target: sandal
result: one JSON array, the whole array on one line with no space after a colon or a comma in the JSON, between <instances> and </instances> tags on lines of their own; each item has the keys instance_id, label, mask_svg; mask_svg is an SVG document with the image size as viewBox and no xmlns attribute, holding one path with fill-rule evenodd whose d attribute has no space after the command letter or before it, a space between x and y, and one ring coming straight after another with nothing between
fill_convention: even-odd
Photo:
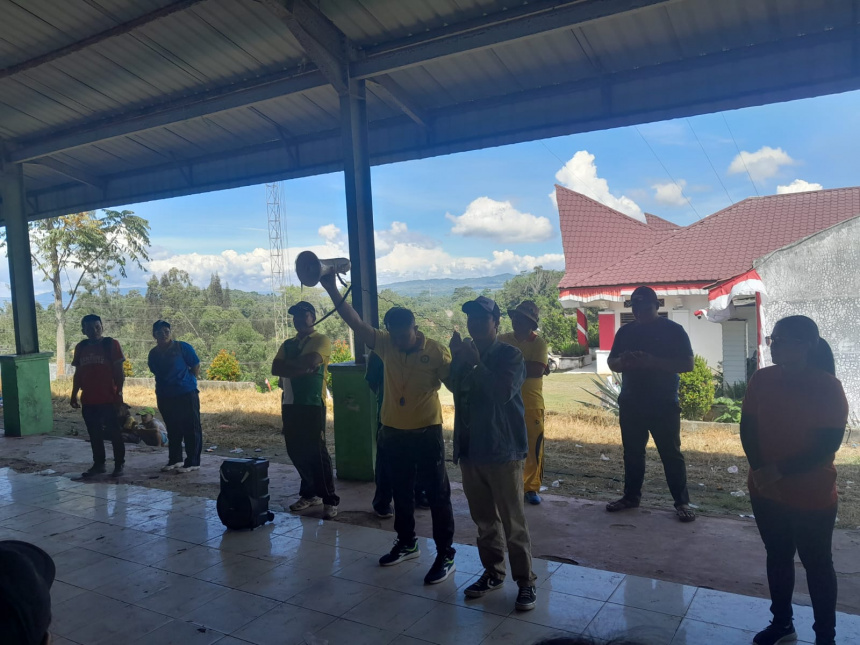
<instances>
[{"instance_id":1,"label":"sandal","mask_svg":"<svg viewBox=\"0 0 860 645\"><path fill-rule=\"evenodd\" d=\"M684 523L687 523L695 521L696 517L695 513L688 505L684 504L676 507L676 513L680 521Z\"/></svg>"},{"instance_id":2,"label":"sandal","mask_svg":"<svg viewBox=\"0 0 860 645\"><path fill-rule=\"evenodd\" d=\"M607 503L606 508L606 512L615 512L637 508L638 508L640 504L638 500L634 500L624 497L613 502Z\"/></svg>"}]
</instances>

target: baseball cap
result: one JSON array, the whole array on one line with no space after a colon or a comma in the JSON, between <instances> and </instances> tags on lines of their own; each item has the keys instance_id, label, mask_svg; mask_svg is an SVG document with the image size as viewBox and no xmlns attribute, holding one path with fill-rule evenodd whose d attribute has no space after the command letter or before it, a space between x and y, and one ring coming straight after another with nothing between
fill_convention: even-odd
<instances>
[{"instance_id":1,"label":"baseball cap","mask_svg":"<svg viewBox=\"0 0 860 645\"><path fill-rule=\"evenodd\" d=\"M525 300L512 309L508 309L508 316L512 318L514 314L519 314L531 320L535 325L539 325L539 320L540 314L538 306L532 300Z\"/></svg>"},{"instance_id":2,"label":"baseball cap","mask_svg":"<svg viewBox=\"0 0 860 645\"><path fill-rule=\"evenodd\" d=\"M152 329L153 333L157 331L159 329L163 327L171 328L171 324L164 320L158 320L154 323L153 324Z\"/></svg>"},{"instance_id":3,"label":"baseball cap","mask_svg":"<svg viewBox=\"0 0 860 645\"><path fill-rule=\"evenodd\" d=\"M293 315L304 313L311 313L316 319L316 311L313 305L306 301L300 301L291 306L288 310L288 314Z\"/></svg>"},{"instance_id":4,"label":"baseball cap","mask_svg":"<svg viewBox=\"0 0 860 645\"><path fill-rule=\"evenodd\" d=\"M26 542L16 541L0 541L0 622L3 626L3 644L8 645L41 645L51 623L51 605L50 588L54 580L56 568L52 558L42 549Z\"/></svg>"},{"instance_id":5,"label":"baseball cap","mask_svg":"<svg viewBox=\"0 0 860 645\"><path fill-rule=\"evenodd\" d=\"M631 301L637 300L647 302L659 302L656 292L652 288L645 286L641 286L636 288L631 295Z\"/></svg>"},{"instance_id":6,"label":"baseball cap","mask_svg":"<svg viewBox=\"0 0 860 645\"><path fill-rule=\"evenodd\" d=\"M500 310L495 301L484 296L479 296L479 297L462 305L462 311L468 315L475 313L489 313L496 317L500 317Z\"/></svg>"}]
</instances>

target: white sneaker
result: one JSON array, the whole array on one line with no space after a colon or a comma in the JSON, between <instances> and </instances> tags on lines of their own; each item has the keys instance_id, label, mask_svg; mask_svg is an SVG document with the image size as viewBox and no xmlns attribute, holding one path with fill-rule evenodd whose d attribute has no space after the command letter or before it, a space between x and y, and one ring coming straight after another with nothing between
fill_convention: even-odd
<instances>
[{"instance_id":1,"label":"white sneaker","mask_svg":"<svg viewBox=\"0 0 860 645\"><path fill-rule=\"evenodd\" d=\"M175 469L179 473L186 473L196 471L200 469L200 466L181 466Z\"/></svg>"},{"instance_id":2,"label":"white sneaker","mask_svg":"<svg viewBox=\"0 0 860 645\"><path fill-rule=\"evenodd\" d=\"M337 516L338 512L338 505L324 505L323 519L330 520Z\"/></svg>"},{"instance_id":3,"label":"white sneaker","mask_svg":"<svg viewBox=\"0 0 860 645\"><path fill-rule=\"evenodd\" d=\"M313 506L322 504L322 499L319 497L313 497L311 498L301 498L294 503L289 506L289 509L294 512L302 511Z\"/></svg>"},{"instance_id":4,"label":"white sneaker","mask_svg":"<svg viewBox=\"0 0 860 645\"><path fill-rule=\"evenodd\" d=\"M182 462L176 462L167 465L161 468L161 472L169 472L175 470L176 470L182 467Z\"/></svg>"}]
</instances>

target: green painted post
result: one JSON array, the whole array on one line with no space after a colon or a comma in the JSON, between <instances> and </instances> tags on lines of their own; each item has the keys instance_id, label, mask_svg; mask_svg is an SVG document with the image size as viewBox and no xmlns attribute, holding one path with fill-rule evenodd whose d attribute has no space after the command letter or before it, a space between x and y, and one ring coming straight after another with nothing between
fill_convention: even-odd
<instances>
[{"instance_id":1,"label":"green painted post","mask_svg":"<svg viewBox=\"0 0 860 645\"><path fill-rule=\"evenodd\" d=\"M353 363L332 364L328 368L332 375L332 392L334 408L335 459L338 479L361 481L374 481L375 477L374 469L376 453L377 410L376 398L364 378L365 365Z\"/></svg>"},{"instance_id":2,"label":"green painted post","mask_svg":"<svg viewBox=\"0 0 860 645\"><path fill-rule=\"evenodd\" d=\"M5 436L12 437L47 433L51 431L53 426L53 413L49 369L49 360L53 353L47 352L33 354L0 356L0 376L2 383L4 402L3 411Z\"/></svg>"}]
</instances>

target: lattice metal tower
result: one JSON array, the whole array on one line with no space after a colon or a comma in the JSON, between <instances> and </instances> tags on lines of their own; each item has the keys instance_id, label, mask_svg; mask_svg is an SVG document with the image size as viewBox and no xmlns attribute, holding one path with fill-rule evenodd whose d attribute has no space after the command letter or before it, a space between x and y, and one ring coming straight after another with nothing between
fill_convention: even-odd
<instances>
[{"instance_id":1,"label":"lattice metal tower","mask_svg":"<svg viewBox=\"0 0 860 645\"><path fill-rule=\"evenodd\" d=\"M270 262L273 298L273 307L275 326L275 332L279 340L286 339L289 330L286 294L286 288L289 282L290 274L290 269L288 247L288 240L281 216L281 206L283 194L283 187L282 182L266 183L268 230L269 234Z\"/></svg>"}]
</instances>

